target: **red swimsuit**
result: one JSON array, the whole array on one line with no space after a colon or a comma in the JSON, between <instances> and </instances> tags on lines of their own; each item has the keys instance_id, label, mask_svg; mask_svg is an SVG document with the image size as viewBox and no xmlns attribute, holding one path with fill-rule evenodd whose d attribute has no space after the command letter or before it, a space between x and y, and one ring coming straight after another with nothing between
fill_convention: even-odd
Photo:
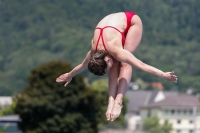
<instances>
[{"instance_id":1,"label":"red swimsuit","mask_svg":"<svg viewBox=\"0 0 200 133\"><path fill-rule=\"evenodd\" d=\"M131 21L132 17L136 14L133 12L124 12L126 16L127 20L127 26L125 30L123 31L125 32L122 32L116 28L112 26L106 26L102 28L96 27L98 28L95 28L100 30L100 34L97 41L96 46L96 51L97 49L100 38L102 38L102 42L105 50L106 50L106 47L104 41L103 34L103 30L106 28L112 28L116 30L121 33L122 37L122 44L124 47L125 39L126 35L129 29L131 24Z\"/></svg>"}]
</instances>

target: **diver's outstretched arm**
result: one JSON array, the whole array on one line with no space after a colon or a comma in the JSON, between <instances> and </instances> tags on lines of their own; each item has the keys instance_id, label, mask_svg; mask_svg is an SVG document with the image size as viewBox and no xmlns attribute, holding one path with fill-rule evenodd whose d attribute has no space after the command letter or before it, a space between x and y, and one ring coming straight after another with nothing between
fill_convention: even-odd
<instances>
[{"instance_id":1,"label":"diver's outstretched arm","mask_svg":"<svg viewBox=\"0 0 200 133\"><path fill-rule=\"evenodd\" d=\"M82 62L69 72L67 73L65 73L59 76L56 80L56 82L66 82L64 86L67 86L71 81L73 77L85 70L85 68L86 68L90 58L92 51L91 53L91 49L87 54L85 58Z\"/></svg>"},{"instance_id":2,"label":"diver's outstretched arm","mask_svg":"<svg viewBox=\"0 0 200 133\"><path fill-rule=\"evenodd\" d=\"M172 81L176 83L178 79L176 75L175 76L173 71L171 72L164 72L154 67L144 63L138 59L131 53L129 51L122 49L124 48L117 47L113 47L111 48L106 48L108 49L110 54L116 59L121 62L124 62L130 64L130 65L135 67L145 72L161 77L165 79L171 80Z\"/></svg>"}]
</instances>

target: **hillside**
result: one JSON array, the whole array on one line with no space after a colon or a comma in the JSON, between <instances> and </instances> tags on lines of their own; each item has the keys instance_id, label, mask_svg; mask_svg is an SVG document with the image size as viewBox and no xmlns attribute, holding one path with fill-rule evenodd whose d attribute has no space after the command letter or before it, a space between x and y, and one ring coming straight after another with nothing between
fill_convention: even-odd
<instances>
[{"instance_id":1,"label":"hillside","mask_svg":"<svg viewBox=\"0 0 200 133\"><path fill-rule=\"evenodd\" d=\"M178 84L174 84L160 79L156 77L134 69L133 76L133 80L140 78L145 81L161 81L164 85L166 89L176 89L183 91L189 87L195 88L196 93L199 92L200 84L200 48L198 45L200 41L199 34L200 36L200 1L196 0L167 0L169 1L161 0L144 1L136 0L132 1L128 0L117 0L114 2L110 0L104 0L100 1L94 0L87 0L83 1L79 0L74 1L38 0L31 1L21 0L1 0L0 3L0 74L0 95L10 95L22 89L26 84L26 78L30 73L31 69L41 64L54 60L65 60L72 63L72 67L81 62L90 47L90 43L95 26L102 17L110 13L122 11L134 11L140 16L143 22L144 28L143 40L135 54L138 58L147 63L166 71L174 70L179 78ZM88 75L90 81L94 80L97 78L86 72L83 74Z\"/></svg>"}]
</instances>

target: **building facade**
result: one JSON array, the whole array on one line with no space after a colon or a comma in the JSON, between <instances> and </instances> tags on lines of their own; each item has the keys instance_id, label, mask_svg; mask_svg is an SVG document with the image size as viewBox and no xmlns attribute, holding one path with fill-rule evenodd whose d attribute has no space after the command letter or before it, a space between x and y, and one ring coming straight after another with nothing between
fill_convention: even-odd
<instances>
[{"instance_id":1,"label":"building facade","mask_svg":"<svg viewBox=\"0 0 200 133\"><path fill-rule=\"evenodd\" d=\"M197 97L189 95L184 95L180 94L176 96L171 96L164 99L158 102L155 102L141 108L140 112L141 120L142 121L146 118L152 116L158 116L159 119L161 124L166 120L173 125L173 129L172 133L200 133L200 103Z\"/></svg>"},{"instance_id":2,"label":"building facade","mask_svg":"<svg viewBox=\"0 0 200 133\"><path fill-rule=\"evenodd\" d=\"M132 131L133 132L137 132L135 131L141 130L142 121L140 113L140 108L146 106L147 106L152 103L161 101L162 100L170 96L177 96L178 94L177 92L165 91L158 90L154 91L136 90L138 91L128 90L125 95L128 99L127 110L126 116L125 117L128 123L128 130Z\"/></svg>"}]
</instances>

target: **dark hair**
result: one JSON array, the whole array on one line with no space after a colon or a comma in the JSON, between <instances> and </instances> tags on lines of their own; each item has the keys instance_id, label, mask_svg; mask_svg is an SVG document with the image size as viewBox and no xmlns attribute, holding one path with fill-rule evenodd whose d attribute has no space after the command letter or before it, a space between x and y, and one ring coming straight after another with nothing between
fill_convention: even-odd
<instances>
[{"instance_id":1,"label":"dark hair","mask_svg":"<svg viewBox=\"0 0 200 133\"><path fill-rule=\"evenodd\" d=\"M98 50L97 52L92 55L90 60L88 64L88 70L92 73L96 75L101 76L105 74L106 73L105 70L107 68L107 64L105 60L104 60L107 54L107 52L102 50Z\"/></svg>"}]
</instances>

